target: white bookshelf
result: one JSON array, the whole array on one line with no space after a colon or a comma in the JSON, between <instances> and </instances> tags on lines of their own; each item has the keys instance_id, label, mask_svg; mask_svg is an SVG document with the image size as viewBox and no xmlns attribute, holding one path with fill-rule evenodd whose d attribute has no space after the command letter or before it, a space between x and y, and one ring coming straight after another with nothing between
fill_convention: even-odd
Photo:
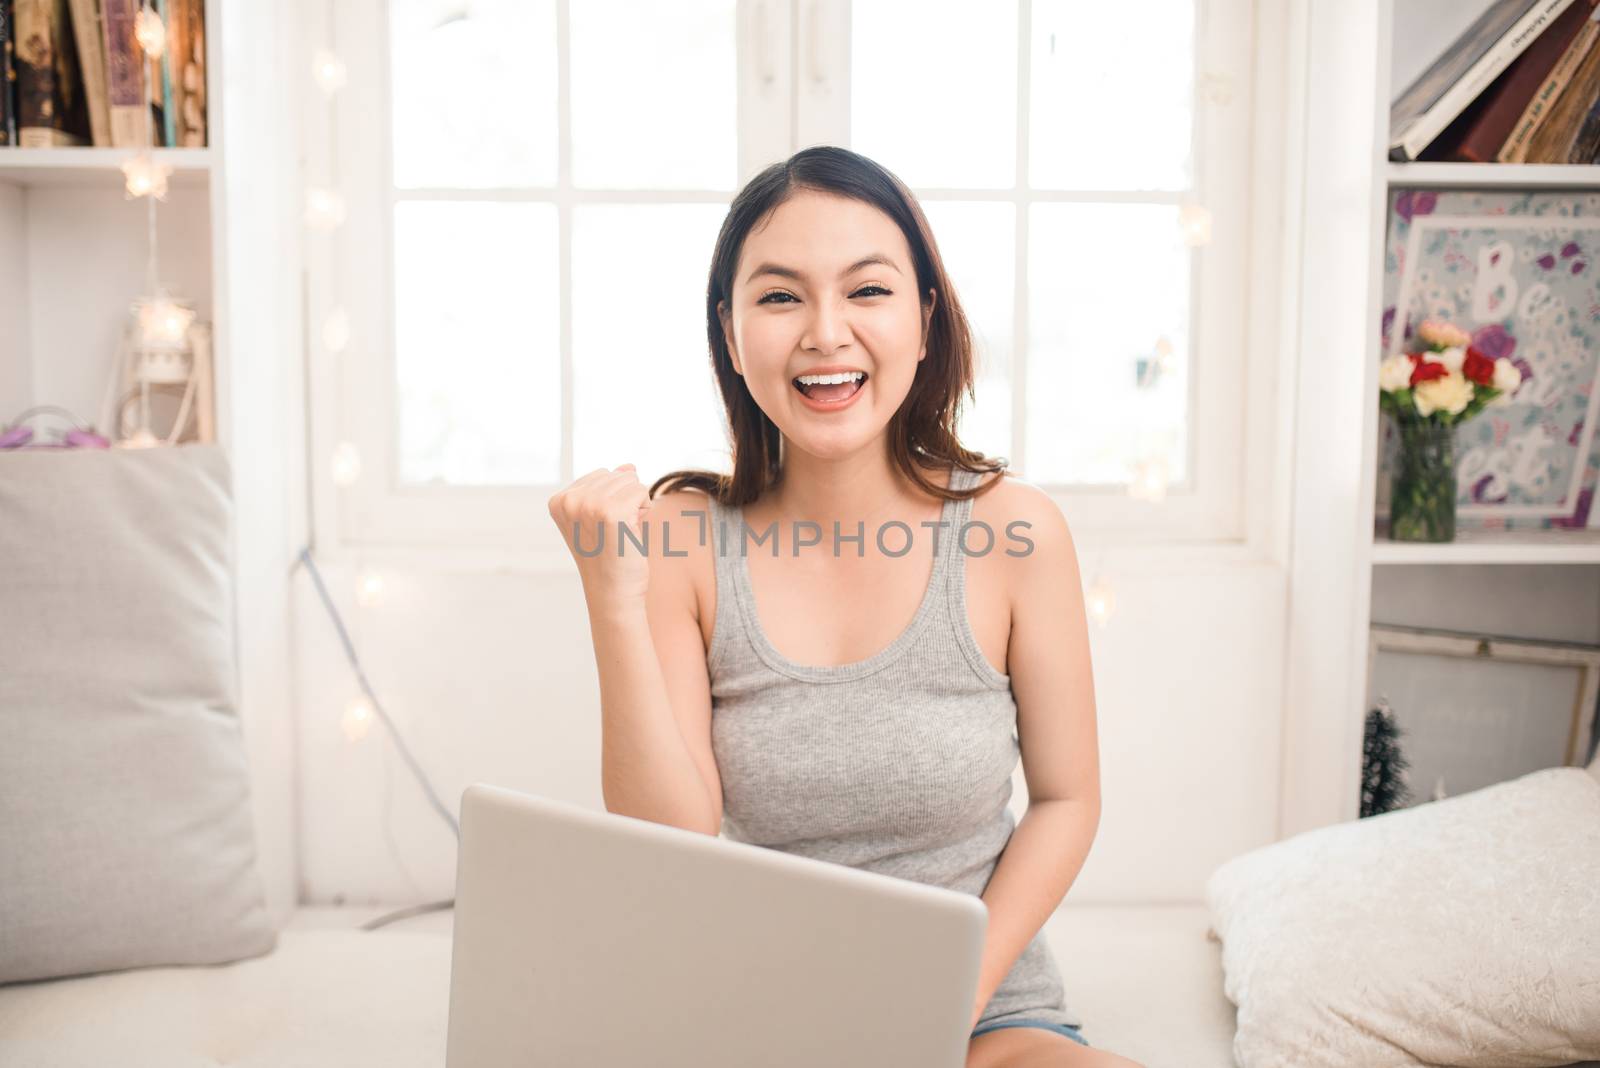
<instances>
[{"instance_id":1,"label":"white bookshelf","mask_svg":"<svg viewBox=\"0 0 1600 1068\"><path fill-rule=\"evenodd\" d=\"M121 189L123 184L122 165L135 154L135 150L103 147L63 147L59 148L0 148L0 181L15 186L45 186L74 185L107 186ZM213 150L209 148L156 148L151 150L154 157L172 167L169 184L199 185L205 182L212 168Z\"/></svg>"},{"instance_id":2,"label":"white bookshelf","mask_svg":"<svg viewBox=\"0 0 1600 1068\"><path fill-rule=\"evenodd\" d=\"M1431 162L1400 163L1388 162L1385 174L1389 186L1425 187L1434 189L1511 188L1559 190L1564 189L1600 189L1600 165L1435 163Z\"/></svg>"},{"instance_id":3,"label":"white bookshelf","mask_svg":"<svg viewBox=\"0 0 1600 1068\"><path fill-rule=\"evenodd\" d=\"M292 103L310 81L310 56L297 5L205 2L207 148L151 150L172 167L166 199L157 204L159 277L175 294L193 300L199 318L212 324L217 436L229 460L233 493L234 603L239 709L250 760L257 838L273 914L285 918L296 897L293 804L289 631L290 566L305 535L301 393L304 338L300 273L303 176ZM146 290L147 201L126 196L121 166L135 150L104 147L0 148L0 422L36 404L62 405L84 420L97 420L128 304Z\"/></svg>"},{"instance_id":4,"label":"white bookshelf","mask_svg":"<svg viewBox=\"0 0 1600 1068\"><path fill-rule=\"evenodd\" d=\"M1289 178L1300 204L1286 218L1295 235L1297 287L1288 293L1297 325L1290 338L1301 369L1291 395L1297 446L1287 463L1290 492L1289 616L1286 636L1280 835L1286 835L1358 817L1363 727L1370 704L1366 655L1373 623L1479 631L1583 642L1600 639L1600 544L1588 530L1468 534L1440 545L1390 542L1376 520L1379 429L1378 374L1389 193L1394 187L1600 190L1600 167L1430 163L1396 164L1386 159L1392 86L1410 81L1480 13L1490 0L1352 0L1348 3L1304 6L1302 65L1292 86L1302 134Z\"/></svg>"},{"instance_id":5,"label":"white bookshelf","mask_svg":"<svg viewBox=\"0 0 1600 1068\"><path fill-rule=\"evenodd\" d=\"M1600 618L1600 529L1475 530L1458 527L1455 539L1445 543L1395 542L1388 538L1387 519L1377 516L1378 465L1381 459L1380 432L1388 419L1378 405L1378 368L1383 356L1377 325L1384 311L1383 283L1390 222L1388 205L1396 187L1449 191L1523 191L1580 195L1600 191L1600 165L1396 162L1385 159L1388 102L1393 96L1388 62L1379 64L1379 103L1372 175L1376 211L1369 240L1367 307L1364 319L1366 389L1362 403L1364 444L1360 491L1369 541L1361 546L1358 576L1365 576L1367 597L1358 599L1359 632L1366 635L1374 625L1389 624L1583 642L1595 640L1595 621ZM1424 3L1411 12L1411 29L1396 38L1395 6L1403 0L1380 0L1379 40L1387 44L1403 39L1412 48L1421 47L1411 31L1429 23L1444 8ZM1363 722L1371 702L1370 661L1357 670L1363 703L1352 711Z\"/></svg>"},{"instance_id":6,"label":"white bookshelf","mask_svg":"<svg viewBox=\"0 0 1600 1068\"><path fill-rule=\"evenodd\" d=\"M147 291L148 201L126 196L122 167L139 149L90 146L31 148L0 147L0 281L0 413L1 423L36 405L57 405L109 437L115 437L115 414L108 420L103 412L118 345L131 303ZM158 280L176 296L192 302L199 320L213 325L213 358L217 371L215 406L219 434L227 433L222 388L229 359L225 301L225 249L222 87L225 57L221 42L220 0L206 4L206 148L150 148L151 155L171 168L166 196L156 204Z\"/></svg>"},{"instance_id":7,"label":"white bookshelf","mask_svg":"<svg viewBox=\"0 0 1600 1068\"><path fill-rule=\"evenodd\" d=\"M1442 544L1394 542L1379 534L1373 548L1372 561L1375 565L1498 564L1569 564L1600 565L1600 530L1574 530L1552 529L1540 531L1492 531L1458 530L1454 541Z\"/></svg>"}]
</instances>

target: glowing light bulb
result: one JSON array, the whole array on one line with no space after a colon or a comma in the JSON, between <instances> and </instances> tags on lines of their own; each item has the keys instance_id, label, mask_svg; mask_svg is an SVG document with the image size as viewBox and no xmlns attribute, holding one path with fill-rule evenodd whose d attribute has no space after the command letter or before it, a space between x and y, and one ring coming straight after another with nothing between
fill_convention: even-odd
<instances>
[{"instance_id":1,"label":"glowing light bulb","mask_svg":"<svg viewBox=\"0 0 1600 1068\"><path fill-rule=\"evenodd\" d=\"M140 335L146 344L176 344L183 341L196 315L194 310L174 301L163 293L151 298L145 298L137 303Z\"/></svg>"},{"instance_id":2,"label":"glowing light bulb","mask_svg":"<svg viewBox=\"0 0 1600 1068\"><path fill-rule=\"evenodd\" d=\"M1169 372L1173 361L1174 347L1172 343L1167 337L1163 336L1158 339L1155 345L1155 350L1157 357L1157 362L1162 372Z\"/></svg>"},{"instance_id":3,"label":"glowing light bulb","mask_svg":"<svg viewBox=\"0 0 1600 1068\"><path fill-rule=\"evenodd\" d=\"M152 448L160 445L160 440L146 427L141 427L126 439L118 443L121 448L135 449Z\"/></svg>"},{"instance_id":4,"label":"glowing light bulb","mask_svg":"<svg viewBox=\"0 0 1600 1068\"><path fill-rule=\"evenodd\" d=\"M143 7L136 18L135 27L135 36L146 55L151 58L159 58L164 52L166 40L166 31L160 15L148 7Z\"/></svg>"},{"instance_id":5,"label":"glowing light bulb","mask_svg":"<svg viewBox=\"0 0 1600 1068\"><path fill-rule=\"evenodd\" d=\"M322 334L324 346L330 353L338 353L344 351L350 341L350 323L348 314L343 307L331 310L324 321Z\"/></svg>"},{"instance_id":6,"label":"glowing light bulb","mask_svg":"<svg viewBox=\"0 0 1600 1068\"><path fill-rule=\"evenodd\" d=\"M1091 618L1103 629L1115 611L1116 603L1116 592L1114 586L1103 577L1094 580L1086 594L1086 608Z\"/></svg>"},{"instance_id":7,"label":"glowing light bulb","mask_svg":"<svg viewBox=\"0 0 1600 1068\"><path fill-rule=\"evenodd\" d=\"M352 742L359 741L366 736L375 717L375 711L371 703L363 694L352 699L346 707L341 723L341 727L347 739Z\"/></svg>"},{"instance_id":8,"label":"glowing light bulb","mask_svg":"<svg viewBox=\"0 0 1600 1068\"><path fill-rule=\"evenodd\" d=\"M1198 80L1198 87L1202 96L1209 102L1225 107L1233 101L1233 78L1229 74L1221 72L1204 72Z\"/></svg>"},{"instance_id":9,"label":"glowing light bulb","mask_svg":"<svg viewBox=\"0 0 1600 1068\"><path fill-rule=\"evenodd\" d=\"M364 607L371 607L382 603L384 594L384 580L380 573L369 570L360 575L357 585L357 603Z\"/></svg>"},{"instance_id":10,"label":"glowing light bulb","mask_svg":"<svg viewBox=\"0 0 1600 1068\"><path fill-rule=\"evenodd\" d=\"M348 486L361 476L361 453L347 441L340 441L338 448L333 450L333 481L335 486Z\"/></svg>"},{"instance_id":11,"label":"glowing light bulb","mask_svg":"<svg viewBox=\"0 0 1600 1068\"><path fill-rule=\"evenodd\" d=\"M1132 497L1153 502L1159 502L1164 499L1169 481L1167 464L1164 457L1152 456L1136 463L1134 479L1130 482L1128 492Z\"/></svg>"},{"instance_id":12,"label":"glowing light bulb","mask_svg":"<svg viewBox=\"0 0 1600 1068\"><path fill-rule=\"evenodd\" d=\"M345 219L345 207L342 197L334 190L318 187L307 189L304 221L315 229L330 230L342 225Z\"/></svg>"},{"instance_id":13,"label":"glowing light bulb","mask_svg":"<svg viewBox=\"0 0 1600 1068\"><path fill-rule=\"evenodd\" d=\"M121 167L125 177L125 200L143 196L152 196L159 200L164 200L168 190L168 178L172 172L172 167L163 161L155 161L148 152L142 152L124 161Z\"/></svg>"},{"instance_id":14,"label":"glowing light bulb","mask_svg":"<svg viewBox=\"0 0 1600 1068\"><path fill-rule=\"evenodd\" d=\"M319 87L325 95L331 96L344 86L348 73L343 62L331 51L324 49L318 51L313 61L313 75Z\"/></svg>"},{"instance_id":15,"label":"glowing light bulb","mask_svg":"<svg viewBox=\"0 0 1600 1068\"><path fill-rule=\"evenodd\" d=\"M1203 246L1210 242L1212 230L1212 216L1208 209L1198 204L1185 204L1180 207L1179 222L1184 242L1189 247Z\"/></svg>"}]
</instances>

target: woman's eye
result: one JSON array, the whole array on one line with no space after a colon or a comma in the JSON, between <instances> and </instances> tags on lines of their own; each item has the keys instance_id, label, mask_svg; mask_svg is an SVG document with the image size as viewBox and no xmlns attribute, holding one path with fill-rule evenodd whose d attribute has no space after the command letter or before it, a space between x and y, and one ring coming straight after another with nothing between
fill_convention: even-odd
<instances>
[{"instance_id":1,"label":"woman's eye","mask_svg":"<svg viewBox=\"0 0 1600 1068\"><path fill-rule=\"evenodd\" d=\"M796 302L791 294L784 291L772 291L757 299L757 304ZM880 286L874 285L867 285L856 291L852 296L867 296L890 295L890 291Z\"/></svg>"}]
</instances>

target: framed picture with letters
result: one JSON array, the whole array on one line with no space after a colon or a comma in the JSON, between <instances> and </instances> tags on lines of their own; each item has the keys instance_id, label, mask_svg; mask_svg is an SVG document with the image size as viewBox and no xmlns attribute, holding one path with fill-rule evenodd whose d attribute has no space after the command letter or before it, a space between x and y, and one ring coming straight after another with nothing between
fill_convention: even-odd
<instances>
[{"instance_id":1,"label":"framed picture with letters","mask_svg":"<svg viewBox=\"0 0 1600 1068\"><path fill-rule=\"evenodd\" d=\"M1425 318L1453 321L1472 333L1472 345L1492 360L1504 357L1516 364L1524 383L1507 407L1490 409L1457 427L1457 527L1484 530L1600 526L1600 515L1592 505L1600 468L1600 212L1600 192L1455 191L1397 188L1390 193L1382 329L1383 356L1414 350L1414 331ZM1388 515L1389 483L1397 441L1389 420L1380 420L1377 516Z\"/></svg>"}]
</instances>

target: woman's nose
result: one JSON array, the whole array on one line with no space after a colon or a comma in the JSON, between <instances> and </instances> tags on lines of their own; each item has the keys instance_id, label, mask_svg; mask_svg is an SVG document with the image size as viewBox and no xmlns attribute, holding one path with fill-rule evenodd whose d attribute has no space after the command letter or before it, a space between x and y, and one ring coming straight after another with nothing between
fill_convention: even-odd
<instances>
[{"instance_id":1,"label":"woman's nose","mask_svg":"<svg viewBox=\"0 0 1600 1068\"><path fill-rule=\"evenodd\" d=\"M815 350L825 355L829 354L848 342L850 335L850 330L847 318L847 308L834 301L818 301L811 304L814 309L807 324L805 334L802 339L802 347Z\"/></svg>"}]
</instances>

